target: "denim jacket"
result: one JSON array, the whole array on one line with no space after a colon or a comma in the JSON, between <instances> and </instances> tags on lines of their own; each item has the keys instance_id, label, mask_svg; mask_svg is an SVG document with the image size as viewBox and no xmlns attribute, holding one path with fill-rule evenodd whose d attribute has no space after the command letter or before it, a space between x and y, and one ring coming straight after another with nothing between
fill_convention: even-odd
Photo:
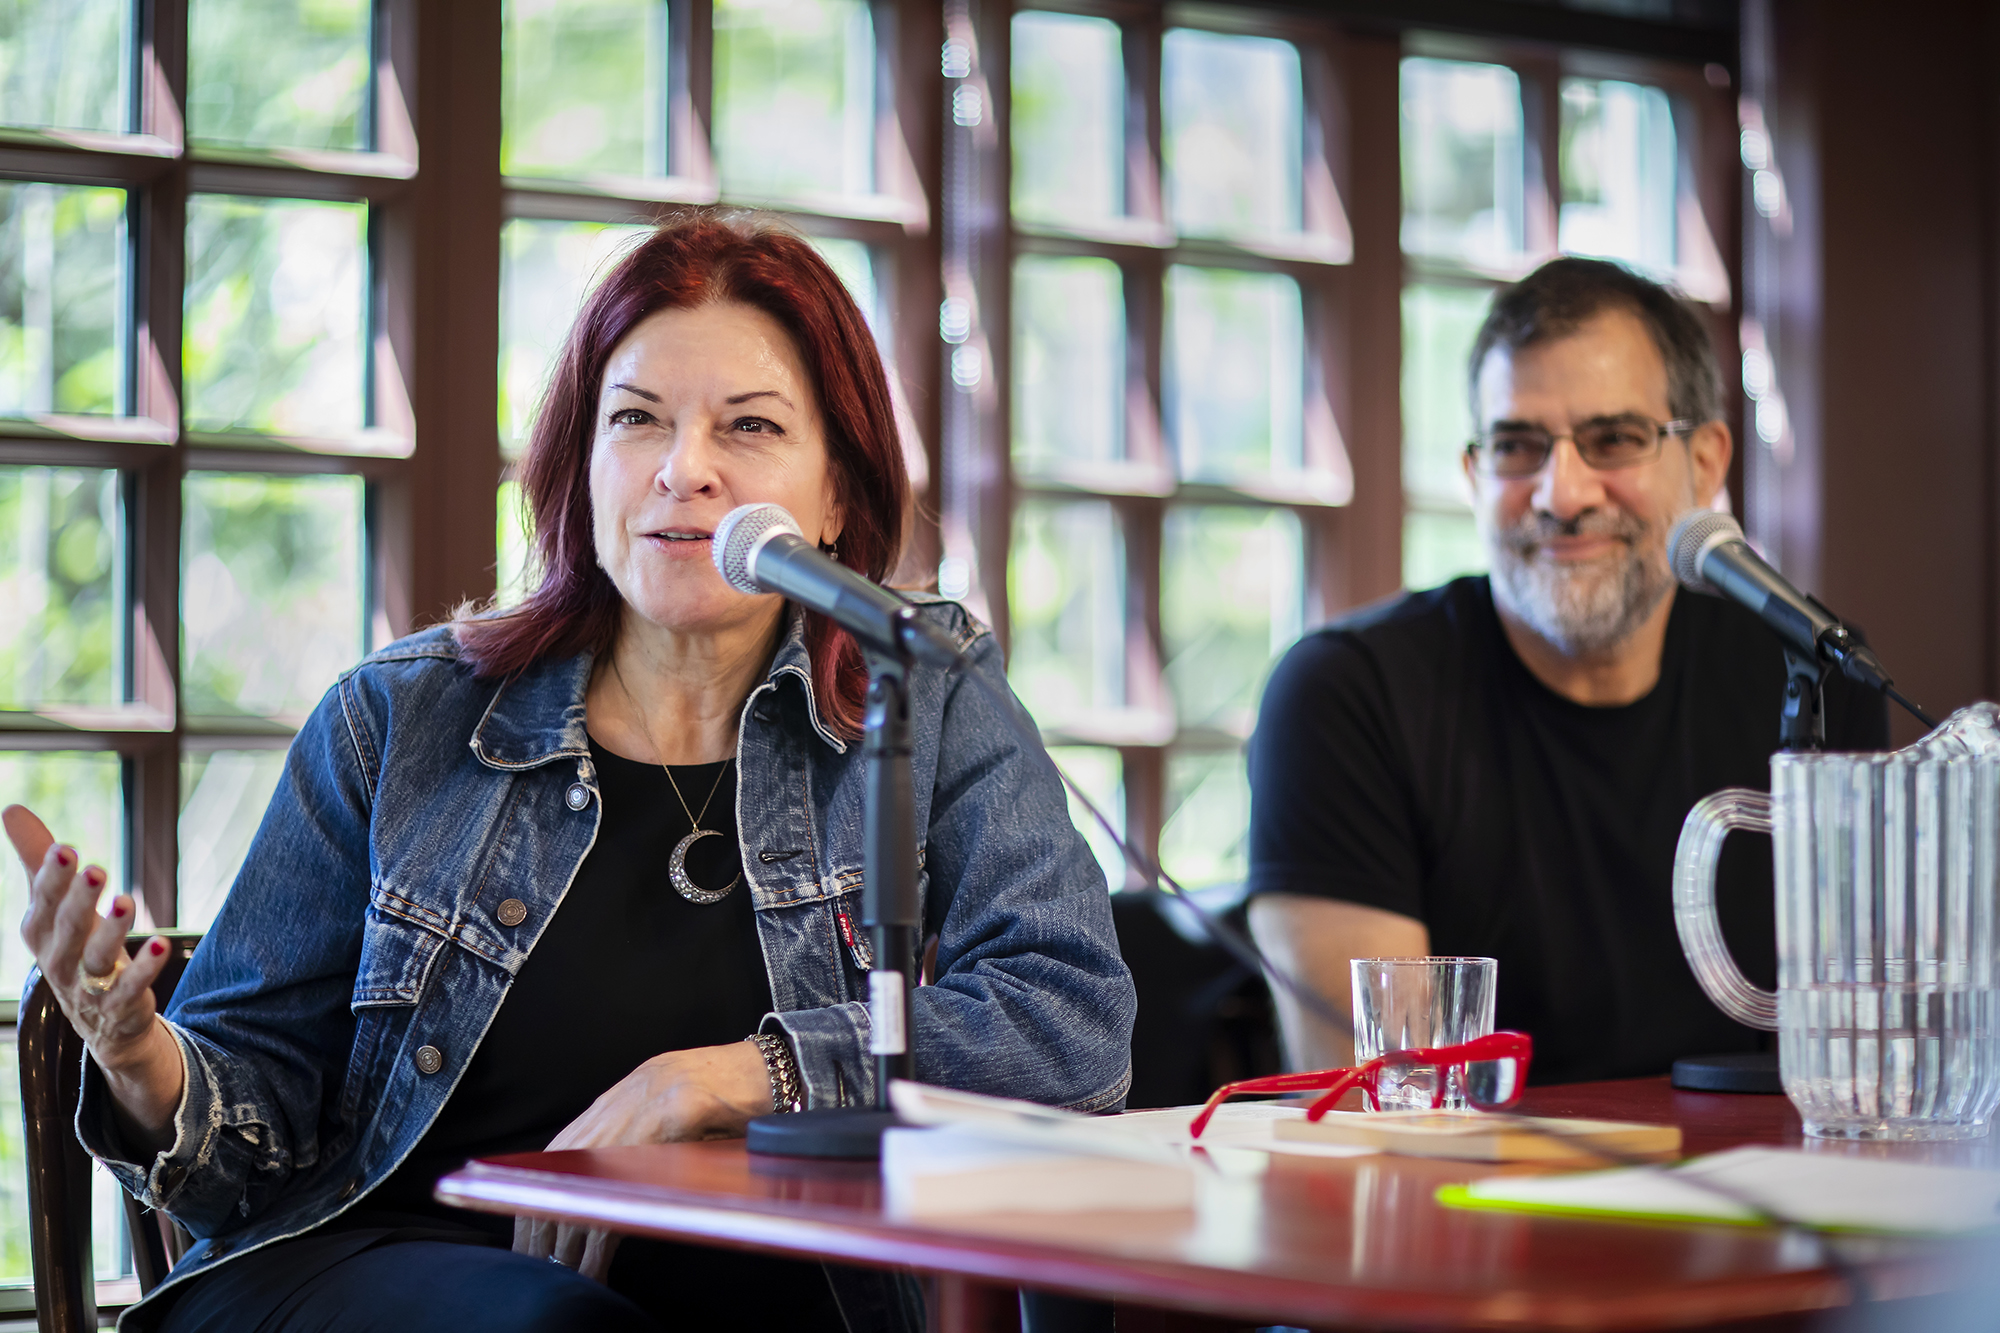
<instances>
[{"instance_id":1,"label":"denim jacket","mask_svg":"<svg viewBox=\"0 0 2000 1333\"><path fill-rule=\"evenodd\" d=\"M177 1219L197 1240L168 1280L174 1285L228 1257L315 1228L358 1202L395 1169L430 1127L594 842L601 805L584 722L591 657L547 662L503 683L476 679L443 627L389 645L340 678L293 742L278 789L223 909L196 951L166 1015L188 1069L171 1145L149 1161L125 1160L100 1074L87 1058L78 1134L133 1195ZM1059 779L1038 744L975 683L920 667L910 680L914 778L927 929L938 934L934 982L912 993L917 1077L927 1082L1086 1110L1117 1108L1127 1091L1134 988L1117 950L1104 878L1070 820ZM860 922L864 761L820 719L798 611L791 608L788 635L740 713L737 829L774 1003L762 1026L789 1036L813 1107L869 1103L874 1093L864 956L844 941L841 916ZM949 631L1010 703L992 637L956 604L930 600L921 613ZM498 915L510 899L528 909L517 925Z\"/></svg>"}]
</instances>

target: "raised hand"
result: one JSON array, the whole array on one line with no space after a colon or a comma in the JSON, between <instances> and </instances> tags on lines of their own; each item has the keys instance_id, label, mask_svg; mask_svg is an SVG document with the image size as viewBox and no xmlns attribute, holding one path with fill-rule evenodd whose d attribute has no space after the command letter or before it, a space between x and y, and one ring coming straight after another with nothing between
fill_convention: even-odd
<instances>
[{"instance_id":1,"label":"raised hand","mask_svg":"<svg viewBox=\"0 0 2000 1333\"><path fill-rule=\"evenodd\" d=\"M186 1074L178 1045L158 1015L151 987L166 963L169 945L156 935L128 963L125 944L136 910L131 896L119 894L102 917L96 905L108 878L100 866L81 867L76 849L57 843L41 820L21 805L0 810L0 819L30 878L30 903L20 931L62 1009L107 1078L130 1147L154 1152L171 1142L173 1120Z\"/></svg>"}]
</instances>

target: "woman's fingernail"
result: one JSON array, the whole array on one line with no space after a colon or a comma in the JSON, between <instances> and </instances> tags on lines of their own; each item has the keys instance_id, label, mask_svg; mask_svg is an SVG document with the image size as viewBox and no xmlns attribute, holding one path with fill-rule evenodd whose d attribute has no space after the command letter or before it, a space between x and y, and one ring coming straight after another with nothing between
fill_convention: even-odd
<instances>
[{"instance_id":1,"label":"woman's fingernail","mask_svg":"<svg viewBox=\"0 0 2000 1333\"><path fill-rule=\"evenodd\" d=\"M127 911L126 904L122 900L113 902L110 915L114 918L121 918L125 916Z\"/></svg>"},{"instance_id":2,"label":"woman's fingernail","mask_svg":"<svg viewBox=\"0 0 2000 1333\"><path fill-rule=\"evenodd\" d=\"M168 946L165 941L156 939L150 942L149 947L150 952L155 956L159 956L165 954Z\"/></svg>"},{"instance_id":3,"label":"woman's fingernail","mask_svg":"<svg viewBox=\"0 0 2000 1333\"><path fill-rule=\"evenodd\" d=\"M106 873L98 867L91 867L85 873L86 882L93 887L102 887L107 881Z\"/></svg>"},{"instance_id":4,"label":"woman's fingernail","mask_svg":"<svg viewBox=\"0 0 2000 1333\"><path fill-rule=\"evenodd\" d=\"M56 858L59 865L66 868L74 865L76 858L75 853L67 847L59 847L56 852Z\"/></svg>"}]
</instances>

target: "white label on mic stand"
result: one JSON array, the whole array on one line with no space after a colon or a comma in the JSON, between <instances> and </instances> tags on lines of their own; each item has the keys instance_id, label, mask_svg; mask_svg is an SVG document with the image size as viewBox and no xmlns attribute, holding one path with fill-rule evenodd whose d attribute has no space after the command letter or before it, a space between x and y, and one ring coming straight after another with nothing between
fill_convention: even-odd
<instances>
[{"instance_id":1,"label":"white label on mic stand","mask_svg":"<svg viewBox=\"0 0 2000 1333\"><path fill-rule=\"evenodd\" d=\"M869 1015L871 1027L869 1049L872 1055L897 1055L907 1050L905 1026L904 977L898 970L876 970L869 973L870 989Z\"/></svg>"}]
</instances>

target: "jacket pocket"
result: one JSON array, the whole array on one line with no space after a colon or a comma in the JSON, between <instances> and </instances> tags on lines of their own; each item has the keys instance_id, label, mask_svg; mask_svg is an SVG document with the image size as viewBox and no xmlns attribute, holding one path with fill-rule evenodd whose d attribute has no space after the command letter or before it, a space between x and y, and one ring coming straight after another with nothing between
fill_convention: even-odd
<instances>
[{"instance_id":1,"label":"jacket pocket","mask_svg":"<svg viewBox=\"0 0 2000 1333\"><path fill-rule=\"evenodd\" d=\"M376 1102L375 1091L386 1077L386 1062L392 1058L408 1025L428 970L444 940L433 932L381 909L379 893L377 902L372 902L364 919L361 955L350 1006L355 1020L353 1044L339 1099L341 1122L357 1129L359 1116Z\"/></svg>"}]
</instances>

